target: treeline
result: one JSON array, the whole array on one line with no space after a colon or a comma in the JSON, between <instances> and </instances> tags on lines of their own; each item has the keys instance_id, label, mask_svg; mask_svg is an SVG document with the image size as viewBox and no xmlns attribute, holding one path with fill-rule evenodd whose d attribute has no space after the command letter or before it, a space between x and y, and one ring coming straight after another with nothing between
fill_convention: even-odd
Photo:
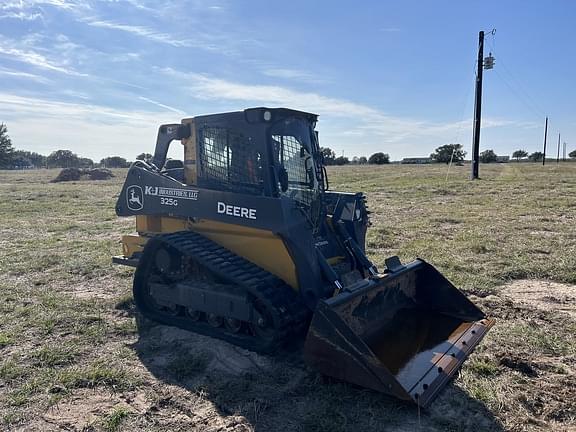
<instances>
[{"instance_id":1,"label":"treeline","mask_svg":"<svg viewBox=\"0 0 576 432\"><path fill-rule=\"evenodd\" d=\"M81 157L69 150L56 150L47 156L34 152L22 150L15 150L8 135L6 124L0 123L0 169L64 168L91 168L97 166L109 168L125 168L130 166L130 162L119 156L112 156L104 158L96 162L89 158ZM364 156L355 156L351 159L342 155L337 157L334 151L327 147L321 147L321 153L325 165L369 164L378 165L390 163L390 157L388 153L377 152L368 157ZM461 163L467 155L461 144L447 144L437 148L428 158L410 158L404 159L403 163ZM513 152L511 157L517 161L526 160L534 162L542 161L544 156L542 152L534 152L530 154L524 150L520 149ZM480 161L484 163L501 162L503 157L507 160L509 156L498 156L493 150L489 149L480 153ZM152 154L142 153L135 157L139 160L148 160L152 158ZM572 159L576 159L576 149L567 155Z\"/></svg>"},{"instance_id":2,"label":"treeline","mask_svg":"<svg viewBox=\"0 0 576 432\"><path fill-rule=\"evenodd\" d=\"M0 168L5 169L22 169L45 168L91 168L97 166L109 168L122 168L129 167L130 163L124 158L117 156L113 156L102 159L98 163L89 158L81 157L69 150L56 150L47 156L34 152L14 149L5 124L0 123Z\"/></svg>"},{"instance_id":3,"label":"treeline","mask_svg":"<svg viewBox=\"0 0 576 432\"><path fill-rule=\"evenodd\" d=\"M338 165L357 164L361 165L368 164L386 164L390 163L390 159L389 155L381 152L374 153L368 159L364 156L354 156L351 160L347 157L343 156L336 157L335 152L327 147L322 147L320 148L325 165Z\"/></svg>"},{"instance_id":4,"label":"treeline","mask_svg":"<svg viewBox=\"0 0 576 432\"><path fill-rule=\"evenodd\" d=\"M125 168L130 166L130 162L124 158L117 156L106 157L97 162L89 158L81 157L69 150L57 150L51 153L47 156L33 152L22 150L14 150L2 165L2 168L15 169L52 168L92 168L97 166L109 168Z\"/></svg>"},{"instance_id":5,"label":"treeline","mask_svg":"<svg viewBox=\"0 0 576 432\"><path fill-rule=\"evenodd\" d=\"M438 147L430 156L430 160L435 162L448 163L452 162L457 163L464 161L466 153L463 149L461 144L448 144ZM517 161L526 160L533 162L537 162L542 161L544 154L538 151L530 154L524 150L517 150L512 153L512 158ZM503 161L503 158L508 161L508 156L498 156L493 149L488 149L481 152L479 155L480 162L485 163L493 163ZM576 158L576 149L567 155L571 158Z\"/></svg>"}]
</instances>

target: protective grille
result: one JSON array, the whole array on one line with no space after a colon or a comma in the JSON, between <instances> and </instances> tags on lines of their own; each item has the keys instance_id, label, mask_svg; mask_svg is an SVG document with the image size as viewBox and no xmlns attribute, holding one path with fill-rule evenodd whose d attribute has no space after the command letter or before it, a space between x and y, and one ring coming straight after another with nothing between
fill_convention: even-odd
<instances>
[{"instance_id":1,"label":"protective grille","mask_svg":"<svg viewBox=\"0 0 576 432\"><path fill-rule=\"evenodd\" d=\"M285 194L305 205L309 207L315 196L314 190L310 189L306 167L306 157L301 157L302 145L295 136L289 135L273 135L272 138L280 144L282 164L286 170L288 175L288 190Z\"/></svg>"},{"instance_id":2,"label":"protective grille","mask_svg":"<svg viewBox=\"0 0 576 432\"><path fill-rule=\"evenodd\" d=\"M200 139L200 152L201 178L208 187L224 190L254 194L263 192L262 169L262 161L260 153L256 149L252 138L243 135L227 128L205 127L201 130Z\"/></svg>"},{"instance_id":3,"label":"protective grille","mask_svg":"<svg viewBox=\"0 0 576 432\"><path fill-rule=\"evenodd\" d=\"M307 176L304 164L300 156L300 152L302 146L294 136L284 136L280 137L283 143L283 163L288 174L289 184L294 184L303 186L307 186Z\"/></svg>"}]
</instances>

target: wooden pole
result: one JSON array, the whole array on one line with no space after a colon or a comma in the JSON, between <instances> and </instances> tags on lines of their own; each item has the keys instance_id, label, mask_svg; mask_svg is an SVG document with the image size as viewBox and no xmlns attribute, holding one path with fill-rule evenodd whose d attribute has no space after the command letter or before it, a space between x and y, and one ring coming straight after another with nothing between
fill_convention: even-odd
<instances>
[{"instance_id":1,"label":"wooden pole","mask_svg":"<svg viewBox=\"0 0 576 432\"><path fill-rule=\"evenodd\" d=\"M544 142L543 151L543 159L542 163L543 167L545 165L546 155L547 135L548 123L548 117L546 117L545 124Z\"/></svg>"},{"instance_id":2,"label":"wooden pole","mask_svg":"<svg viewBox=\"0 0 576 432\"><path fill-rule=\"evenodd\" d=\"M479 177L479 149L480 139L481 117L482 91L483 67L484 32L480 30L479 37L476 84L475 103L474 115L473 142L471 169L471 180L478 179Z\"/></svg>"}]
</instances>

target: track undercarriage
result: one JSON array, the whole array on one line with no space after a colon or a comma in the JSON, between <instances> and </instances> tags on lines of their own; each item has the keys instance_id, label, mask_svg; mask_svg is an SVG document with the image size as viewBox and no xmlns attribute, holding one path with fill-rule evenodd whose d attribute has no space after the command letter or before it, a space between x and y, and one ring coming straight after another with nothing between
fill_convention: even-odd
<instances>
[{"instance_id":1,"label":"track undercarriage","mask_svg":"<svg viewBox=\"0 0 576 432\"><path fill-rule=\"evenodd\" d=\"M295 292L283 281L199 234L190 231L157 236L150 239L135 274L134 293L135 302L144 315L149 319L227 341L244 348L259 352L271 352L281 344L304 332L311 314L301 304Z\"/></svg>"}]
</instances>

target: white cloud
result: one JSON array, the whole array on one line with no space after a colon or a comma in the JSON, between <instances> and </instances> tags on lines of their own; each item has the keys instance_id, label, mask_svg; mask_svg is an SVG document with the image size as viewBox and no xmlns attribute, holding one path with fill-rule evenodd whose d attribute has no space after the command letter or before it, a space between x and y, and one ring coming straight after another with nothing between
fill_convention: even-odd
<instances>
[{"instance_id":1,"label":"white cloud","mask_svg":"<svg viewBox=\"0 0 576 432\"><path fill-rule=\"evenodd\" d=\"M47 83L50 81L45 78L38 75L20 71L16 71L5 68L0 68L0 75L10 77L27 79L43 83Z\"/></svg>"},{"instance_id":2,"label":"white cloud","mask_svg":"<svg viewBox=\"0 0 576 432\"><path fill-rule=\"evenodd\" d=\"M8 45L7 41L0 40L0 54L12 59L14 59L42 69L53 71L75 76L86 76L88 75L76 71L63 65L55 63L48 59L43 55L30 50L23 50L6 46Z\"/></svg>"},{"instance_id":3,"label":"white cloud","mask_svg":"<svg viewBox=\"0 0 576 432\"><path fill-rule=\"evenodd\" d=\"M6 1L0 6L0 10L26 10L40 6L51 6L56 8L69 10L79 8L90 9L90 7L86 1L79 0L75 1L69 0L21 0L17 1Z\"/></svg>"},{"instance_id":4,"label":"white cloud","mask_svg":"<svg viewBox=\"0 0 576 432\"><path fill-rule=\"evenodd\" d=\"M122 31L136 35L157 42L168 44L177 47L187 47L194 46L190 40L183 40L175 38L168 34L159 32L149 28L141 26L135 26L117 23L115 22L100 20L102 21L86 20L84 21L90 26L103 28Z\"/></svg>"},{"instance_id":5,"label":"white cloud","mask_svg":"<svg viewBox=\"0 0 576 432\"><path fill-rule=\"evenodd\" d=\"M182 22L182 16L185 12L177 9L172 15L165 16L167 10L161 10L162 20L155 20L165 24L163 28L184 28L186 37L182 37L165 31L159 31L154 28L138 25L132 25L120 22L89 17L81 18L81 21L89 26L125 32L147 40L172 46L178 48L194 48L229 57L239 58L248 48L261 47L262 43L258 40L235 32L232 26L224 32L212 27L198 19L190 21L194 18L186 17L187 22Z\"/></svg>"},{"instance_id":6,"label":"white cloud","mask_svg":"<svg viewBox=\"0 0 576 432\"><path fill-rule=\"evenodd\" d=\"M47 154L57 149L69 149L82 156L97 159L111 155L117 155L132 159L142 151L153 152L156 131L159 124L173 122L173 116L164 112L119 110L97 105L68 103L2 93L0 93L0 116L7 125L13 143L16 148L29 150ZM177 145L175 151L182 150Z\"/></svg>"},{"instance_id":7,"label":"white cloud","mask_svg":"<svg viewBox=\"0 0 576 432\"><path fill-rule=\"evenodd\" d=\"M327 81L318 77L308 72L302 70L286 68L267 68L261 71L265 75L272 77L290 80L313 83L320 83Z\"/></svg>"},{"instance_id":8,"label":"white cloud","mask_svg":"<svg viewBox=\"0 0 576 432\"><path fill-rule=\"evenodd\" d=\"M138 99L148 102L157 106L165 109L169 111L184 115L186 114L185 111L166 105L148 98L141 96Z\"/></svg>"},{"instance_id":9,"label":"white cloud","mask_svg":"<svg viewBox=\"0 0 576 432\"><path fill-rule=\"evenodd\" d=\"M16 19L22 21L33 21L37 19L42 19L42 14L38 13L29 13L22 11L18 11L20 12L10 12L0 15L0 19Z\"/></svg>"},{"instance_id":10,"label":"white cloud","mask_svg":"<svg viewBox=\"0 0 576 432\"><path fill-rule=\"evenodd\" d=\"M412 134L422 132L424 128L430 130L442 126L427 123L420 121L389 116L378 110L368 106L351 101L329 97L314 93L297 91L280 86L252 85L237 83L200 74L179 72L169 68L164 68L163 71L171 76L180 78L188 84L193 96L200 99L209 99L232 100L287 106L296 109L315 112L325 116L353 118L361 123L361 128L369 129L373 132L397 135ZM457 127L455 123L441 127Z\"/></svg>"},{"instance_id":11,"label":"white cloud","mask_svg":"<svg viewBox=\"0 0 576 432\"><path fill-rule=\"evenodd\" d=\"M298 91L278 86L243 84L212 77L204 74L179 72L170 68L163 68L163 73L181 80L183 86L187 85L191 96L201 100L240 102L245 106L249 104L287 107L320 114L323 136L329 136L334 145L345 147L349 154L352 146L357 154L365 154L376 150L383 145L395 157L417 155L421 152L410 147L430 147L429 153L438 143L451 142L464 137L467 142L472 124L471 120L466 120L441 123L389 115L381 110L356 102L325 96L315 93ZM509 127L524 128L533 127L529 123L507 120L484 118L482 128Z\"/></svg>"}]
</instances>

